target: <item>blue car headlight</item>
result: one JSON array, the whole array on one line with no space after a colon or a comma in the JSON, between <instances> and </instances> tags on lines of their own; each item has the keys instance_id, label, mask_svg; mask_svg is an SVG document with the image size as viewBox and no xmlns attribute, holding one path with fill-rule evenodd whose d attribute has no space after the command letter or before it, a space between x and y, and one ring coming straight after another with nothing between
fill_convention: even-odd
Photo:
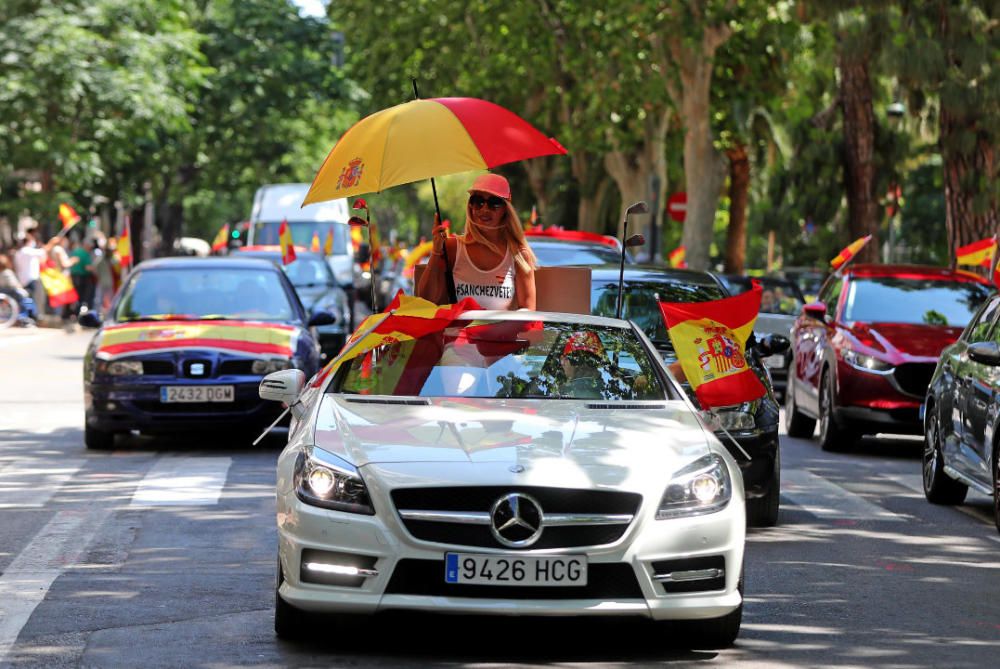
<instances>
[{"instance_id":1,"label":"blue car headlight","mask_svg":"<svg viewBox=\"0 0 1000 669\"><path fill-rule=\"evenodd\" d=\"M357 514L375 515L365 484L356 467L337 456L314 447L310 453L300 452L295 462L293 479L296 496L303 502L310 505Z\"/></svg>"},{"instance_id":2,"label":"blue car headlight","mask_svg":"<svg viewBox=\"0 0 1000 669\"><path fill-rule=\"evenodd\" d=\"M722 510L732 498L732 482L728 468L723 458L717 454L713 453L700 458L674 473L662 497L656 516L658 520L707 514Z\"/></svg>"},{"instance_id":3,"label":"blue car headlight","mask_svg":"<svg viewBox=\"0 0 1000 669\"><path fill-rule=\"evenodd\" d=\"M115 361L97 360L95 366L95 371L97 374L114 376L137 376L143 374L143 366L141 361L119 360Z\"/></svg>"}]
</instances>

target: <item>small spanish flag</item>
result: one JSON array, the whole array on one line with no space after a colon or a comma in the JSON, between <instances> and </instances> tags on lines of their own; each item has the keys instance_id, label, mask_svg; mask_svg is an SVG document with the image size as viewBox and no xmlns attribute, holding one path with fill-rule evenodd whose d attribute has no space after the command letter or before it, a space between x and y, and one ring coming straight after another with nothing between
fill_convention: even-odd
<instances>
[{"instance_id":1,"label":"small spanish flag","mask_svg":"<svg viewBox=\"0 0 1000 669\"><path fill-rule=\"evenodd\" d=\"M115 252L122 268L126 268L131 266L133 261L132 253L132 249L130 237L130 217L126 216L123 222L122 231L117 242L116 250Z\"/></svg>"},{"instance_id":2,"label":"small spanish flag","mask_svg":"<svg viewBox=\"0 0 1000 669\"><path fill-rule=\"evenodd\" d=\"M751 334L760 307L762 290L760 284L754 280L752 289L737 296L706 302L684 303L660 303L659 305L680 364L702 408L729 406L757 399L766 393L764 386L748 364L745 354L746 341Z\"/></svg>"},{"instance_id":3,"label":"small spanish flag","mask_svg":"<svg viewBox=\"0 0 1000 669\"><path fill-rule=\"evenodd\" d=\"M230 228L229 224L227 222L219 231L215 237L211 245L211 252L216 253L221 252L227 248Z\"/></svg>"},{"instance_id":4,"label":"small spanish flag","mask_svg":"<svg viewBox=\"0 0 1000 669\"><path fill-rule=\"evenodd\" d=\"M42 265L39 278L48 297L49 304L53 308L73 304L79 301L79 296L68 276L56 268L54 263L50 260L45 260Z\"/></svg>"},{"instance_id":5,"label":"small spanish flag","mask_svg":"<svg viewBox=\"0 0 1000 669\"><path fill-rule=\"evenodd\" d=\"M838 269L859 253L862 248L869 242L872 236L870 234L856 240L840 251L838 255L829 262L833 269Z\"/></svg>"},{"instance_id":6,"label":"small spanish flag","mask_svg":"<svg viewBox=\"0 0 1000 669\"><path fill-rule=\"evenodd\" d=\"M324 243L323 249L324 255L328 256L332 254L333 250L333 242L334 232L333 225L329 227Z\"/></svg>"},{"instance_id":7,"label":"small spanish flag","mask_svg":"<svg viewBox=\"0 0 1000 669\"><path fill-rule=\"evenodd\" d=\"M289 226L287 220L283 220L280 225L279 230L279 241L282 260L282 265L288 265L296 260L296 256L294 244Z\"/></svg>"},{"instance_id":8,"label":"small spanish flag","mask_svg":"<svg viewBox=\"0 0 1000 669\"><path fill-rule=\"evenodd\" d=\"M61 219L63 231L67 230L81 220L81 218L73 208L73 207L65 203L59 204L59 218Z\"/></svg>"},{"instance_id":9,"label":"small spanish flag","mask_svg":"<svg viewBox=\"0 0 1000 669\"><path fill-rule=\"evenodd\" d=\"M998 245L998 241L996 236L985 239L960 247L956 251L956 264L965 265L989 267L991 264Z\"/></svg>"},{"instance_id":10,"label":"small spanish flag","mask_svg":"<svg viewBox=\"0 0 1000 669\"><path fill-rule=\"evenodd\" d=\"M538 225L539 218L536 205L533 205L532 208L529 220L529 227L533 229Z\"/></svg>"},{"instance_id":11,"label":"small spanish flag","mask_svg":"<svg viewBox=\"0 0 1000 669\"><path fill-rule=\"evenodd\" d=\"M317 231L314 231L311 241L310 247L310 251L318 253L321 249L321 245L320 238Z\"/></svg>"},{"instance_id":12,"label":"small spanish flag","mask_svg":"<svg viewBox=\"0 0 1000 669\"><path fill-rule=\"evenodd\" d=\"M676 248L668 254L669 265L673 268L686 268L686 254L685 247L682 245Z\"/></svg>"}]
</instances>

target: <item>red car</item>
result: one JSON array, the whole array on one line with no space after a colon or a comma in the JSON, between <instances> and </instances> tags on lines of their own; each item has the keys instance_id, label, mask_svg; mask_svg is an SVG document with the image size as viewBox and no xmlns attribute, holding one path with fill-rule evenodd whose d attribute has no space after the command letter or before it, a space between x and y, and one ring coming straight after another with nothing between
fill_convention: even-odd
<instances>
[{"instance_id":1,"label":"red car","mask_svg":"<svg viewBox=\"0 0 1000 669\"><path fill-rule=\"evenodd\" d=\"M820 446L827 451L850 450L862 435L880 432L922 434L919 410L942 349L956 341L982 302L995 290L983 277L960 271L917 265L856 265L828 278L820 290L817 301L805 305L792 330L792 354L786 398L785 428L791 437L811 437L818 419Z\"/></svg>"}]
</instances>

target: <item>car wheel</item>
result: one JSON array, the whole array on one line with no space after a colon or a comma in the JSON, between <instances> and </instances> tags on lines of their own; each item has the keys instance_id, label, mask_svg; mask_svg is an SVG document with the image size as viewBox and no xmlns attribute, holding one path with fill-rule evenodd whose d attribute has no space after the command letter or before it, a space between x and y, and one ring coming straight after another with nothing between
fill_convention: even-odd
<instances>
[{"instance_id":1,"label":"car wheel","mask_svg":"<svg viewBox=\"0 0 1000 669\"><path fill-rule=\"evenodd\" d=\"M88 425L85 425L84 439L86 448L93 450L112 450L114 447L114 441L115 433L96 429Z\"/></svg>"},{"instance_id":2,"label":"car wheel","mask_svg":"<svg viewBox=\"0 0 1000 669\"><path fill-rule=\"evenodd\" d=\"M767 494L761 497L747 500L747 522L750 527L771 527L777 524L780 500L780 449L776 449L772 473Z\"/></svg>"},{"instance_id":3,"label":"car wheel","mask_svg":"<svg viewBox=\"0 0 1000 669\"><path fill-rule=\"evenodd\" d=\"M815 419L809 417L799 411L795 403L794 394L792 383L792 376L793 372L791 366L789 368L789 377L785 392L785 426L787 434L791 437L800 438L807 438L811 437L814 431L816 422Z\"/></svg>"},{"instance_id":4,"label":"car wheel","mask_svg":"<svg viewBox=\"0 0 1000 669\"><path fill-rule=\"evenodd\" d=\"M287 640L301 639L305 634L310 618L307 613L294 607L283 600L280 594L280 586L283 581L283 574L279 559L277 585L275 592L274 630L279 638Z\"/></svg>"},{"instance_id":5,"label":"car wheel","mask_svg":"<svg viewBox=\"0 0 1000 669\"><path fill-rule=\"evenodd\" d=\"M855 433L838 425L834 416L834 397L835 393L833 377L829 372L824 372L820 386L819 411L819 440L821 449L828 452L846 452L851 450L855 445L858 437Z\"/></svg>"},{"instance_id":6,"label":"car wheel","mask_svg":"<svg viewBox=\"0 0 1000 669\"><path fill-rule=\"evenodd\" d=\"M965 499L968 491L968 487L947 475L944 470L944 459L941 447L940 421L936 409L932 407L928 412L926 424L922 471L923 485L926 499L931 503L943 505L953 505L962 503Z\"/></svg>"}]
</instances>

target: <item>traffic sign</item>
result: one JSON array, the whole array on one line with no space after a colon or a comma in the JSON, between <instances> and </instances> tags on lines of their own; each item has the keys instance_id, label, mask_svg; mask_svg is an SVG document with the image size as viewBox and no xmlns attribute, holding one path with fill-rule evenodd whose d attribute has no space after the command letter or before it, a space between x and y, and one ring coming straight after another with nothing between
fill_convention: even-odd
<instances>
[{"instance_id":1,"label":"traffic sign","mask_svg":"<svg viewBox=\"0 0 1000 669\"><path fill-rule=\"evenodd\" d=\"M671 195L667 202L667 213L673 221L682 222L685 220L687 207L687 196L686 192L679 192Z\"/></svg>"}]
</instances>

